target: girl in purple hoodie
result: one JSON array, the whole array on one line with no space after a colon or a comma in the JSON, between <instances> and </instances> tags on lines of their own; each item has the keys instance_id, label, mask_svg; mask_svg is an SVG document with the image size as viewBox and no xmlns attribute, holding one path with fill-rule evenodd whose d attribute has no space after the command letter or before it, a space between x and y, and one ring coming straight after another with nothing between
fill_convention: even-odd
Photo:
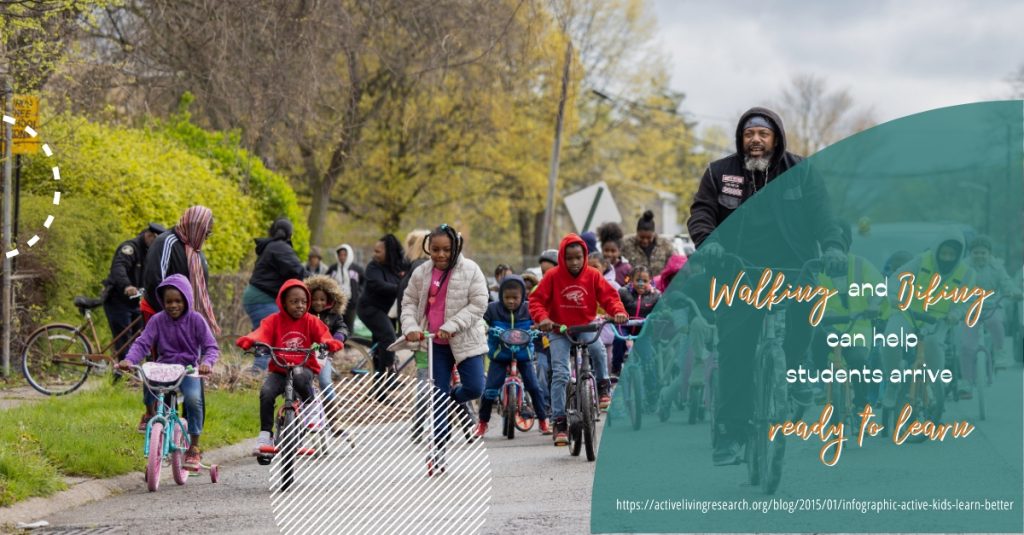
<instances>
[{"instance_id":1,"label":"girl in purple hoodie","mask_svg":"<svg viewBox=\"0 0 1024 535\"><path fill-rule=\"evenodd\" d=\"M193 309L193 289L188 279L178 273L166 278L157 288L156 297L162 305L162 311L154 315L146 325L141 335L135 340L126 357L118 366L125 369L140 363L155 346L158 363L192 365L199 372L185 377L180 386L184 403L184 415L188 423L191 445L186 454L184 467L189 470L198 470L201 460L201 453L198 446L204 420L204 398L200 376L209 374L219 355L218 345L205 318ZM148 420L156 413L156 398L148 389L143 388L146 411L137 428L144 434Z\"/></svg>"}]
</instances>

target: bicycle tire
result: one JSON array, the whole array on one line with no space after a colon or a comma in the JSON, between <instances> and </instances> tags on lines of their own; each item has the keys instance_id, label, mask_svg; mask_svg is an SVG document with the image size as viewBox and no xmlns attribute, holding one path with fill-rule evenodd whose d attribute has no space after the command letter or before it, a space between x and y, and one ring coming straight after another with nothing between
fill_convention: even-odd
<instances>
[{"instance_id":1,"label":"bicycle tire","mask_svg":"<svg viewBox=\"0 0 1024 535\"><path fill-rule=\"evenodd\" d=\"M146 476L147 487L150 492L156 492L159 488L163 449L164 433L164 423L157 421L151 423L148 441L149 450L147 459Z\"/></svg>"},{"instance_id":2,"label":"bicycle tire","mask_svg":"<svg viewBox=\"0 0 1024 535\"><path fill-rule=\"evenodd\" d=\"M567 418L568 425L569 449L570 456L579 456L581 449L581 430L578 424L574 426ZM566 407L567 417L570 410L578 413L579 409L576 388L572 387L570 382L569 391L567 395Z\"/></svg>"},{"instance_id":3,"label":"bicycle tire","mask_svg":"<svg viewBox=\"0 0 1024 535\"><path fill-rule=\"evenodd\" d=\"M85 362L70 364L55 361L57 356L61 353L85 356L93 353L93 349L87 337L77 328L68 324L48 324L39 328L30 335L21 354L22 372L30 386L42 394L53 396L65 395L73 392L82 386L89 376L92 367Z\"/></svg>"},{"instance_id":4,"label":"bicycle tire","mask_svg":"<svg viewBox=\"0 0 1024 535\"><path fill-rule=\"evenodd\" d=\"M984 387L985 383L981 373L980 367L975 365L975 393L978 400L978 408L979 420L984 421L986 418L986 413L984 395ZM975 363L979 362L979 356L981 365L985 368L987 374L988 372L989 352L983 347L979 347L975 354Z\"/></svg>"},{"instance_id":5,"label":"bicycle tire","mask_svg":"<svg viewBox=\"0 0 1024 535\"><path fill-rule=\"evenodd\" d=\"M286 400L286 405L283 409L278 419L277 438L276 436L277 455L280 459L281 467L279 475L277 488L282 491L287 491L294 482L295 465L301 431L300 426L295 425L296 417L294 408L288 405Z\"/></svg>"},{"instance_id":6,"label":"bicycle tire","mask_svg":"<svg viewBox=\"0 0 1024 535\"><path fill-rule=\"evenodd\" d=\"M515 387L506 388L506 404L503 419L504 432L506 437L510 440L514 438L516 429L515 420L519 413L518 394Z\"/></svg>"},{"instance_id":7,"label":"bicycle tire","mask_svg":"<svg viewBox=\"0 0 1024 535\"><path fill-rule=\"evenodd\" d=\"M635 369L629 375L629 379L627 383L627 397L629 410L628 413L630 418L632 429L635 431L641 429L643 421L643 407L642 378L638 377Z\"/></svg>"},{"instance_id":8,"label":"bicycle tire","mask_svg":"<svg viewBox=\"0 0 1024 535\"><path fill-rule=\"evenodd\" d=\"M187 482L188 477L188 473L183 466L183 459L185 452L189 447L188 442L185 438L186 433L182 433L182 428L188 424L182 419L178 425L172 425L172 448L170 456L170 464L172 471L173 478L176 484L183 485Z\"/></svg>"},{"instance_id":9,"label":"bicycle tire","mask_svg":"<svg viewBox=\"0 0 1024 535\"><path fill-rule=\"evenodd\" d=\"M703 387L699 385L693 385L689 387L688 408L688 422L690 425L694 425L699 421L703 421L704 418L702 405L703 401Z\"/></svg>"},{"instance_id":10,"label":"bicycle tire","mask_svg":"<svg viewBox=\"0 0 1024 535\"><path fill-rule=\"evenodd\" d=\"M594 409L592 384L581 389L580 396L580 403L582 420L581 424L582 436L582 440L586 456L588 462L593 462L596 458L596 441L597 435ZM593 383L592 379L587 383Z\"/></svg>"},{"instance_id":11,"label":"bicycle tire","mask_svg":"<svg viewBox=\"0 0 1024 535\"><path fill-rule=\"evenodd\" d=\"M784 384L778 384L775 365L781 354L781 347L772 347L766 350L763 362L763 383L761 393L763 395L764 411L757 430L759 446L759 461L761 490L766 494L770 495L775 493L781 481L784 454L785 450L785 436L779 435L772 441L768 441L768 422L781 421L786 407L787 394L784 389Z\"/></svg>"}]
</instances>

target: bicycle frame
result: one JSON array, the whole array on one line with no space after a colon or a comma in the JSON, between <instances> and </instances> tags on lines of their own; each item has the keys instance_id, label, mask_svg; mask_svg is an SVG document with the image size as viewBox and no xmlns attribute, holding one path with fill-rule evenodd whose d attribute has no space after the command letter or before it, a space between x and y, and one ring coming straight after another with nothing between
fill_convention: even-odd
<instances>
[{"instance_id":1,"label":"bicycle frame","mask_svg":"<svg viewBox=\"0 0 1024 535\"><path fill-rule=\"evenodd\" d=\"M165 387L152 387L140 370L140 375L144 384L157 399L157 412L147 423L144 455L148 456L152 446L152 427L155 422L163 424L165 431L163 441L160 445L161 457L165 458L175 449L183 452L188 450L191 444L187 428L179 417L177 410L177 391L184 379L189 374L188 370L173 386ZM174 428L180 429L184 442L184 447L178 448L173 444Z\"/></svg>"}]
</instances>

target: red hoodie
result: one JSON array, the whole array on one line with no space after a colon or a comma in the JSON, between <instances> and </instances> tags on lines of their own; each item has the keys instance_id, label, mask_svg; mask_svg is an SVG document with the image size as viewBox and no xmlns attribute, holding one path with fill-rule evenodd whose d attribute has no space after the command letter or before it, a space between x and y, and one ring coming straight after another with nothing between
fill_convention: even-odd
<instances>
[{"instance_id":1,"label":"red hoodie","mask_svg":"<svg viewBox=\"0 0 1024 535\"><path fill-rule=\"evenodd\" d=\"M309 305L312 298L307 287L299 279L289 279L282 285L277 297L278 312L265 318L256 330L250 333L246 337L277 347L288 348L308 348L314 343L326 344L333 339L325 324L314 315L309 314ZM307 307L303 315L297 320L292 319L285 310L283 297L288 290L299 286L307 295ZM305 353L282 353L278 355L290 363L300 363L305 357ZM311 356L304 366L318 374L321 368L315 356ZM269 371L283 374L288 372L279 366L271 359L269 366Z\"/></svg>"},{"instance_id":2,"label":"red hoodie","mask_svg":"<svg viewBox=\"0 0 1024 535\"><path fill-rule=\"evenodd\" d=\"M529 298L529 310L532 318L537 324L547 318L558 324L570 326L582 325L592 321L596 318L598 303L609 315L625 314L625 310L618 294L598 270L587 265L585 259L583 268L579 274L573 277L565 265L565 249L572 244L580 244L586 252L585 242L577 234L568 234L562 240L558 255L558 265L547 272Z\"/></svg>"}]
</instances>

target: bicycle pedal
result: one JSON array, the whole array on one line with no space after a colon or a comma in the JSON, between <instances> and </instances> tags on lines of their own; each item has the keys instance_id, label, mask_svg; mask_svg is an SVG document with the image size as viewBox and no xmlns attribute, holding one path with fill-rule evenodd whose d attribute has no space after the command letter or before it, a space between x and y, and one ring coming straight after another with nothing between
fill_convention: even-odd
<instances>
[{"instance_id":1,"label":"bicycle pedal","mask_svg":"<svg viewBox=\"0 0 1024 535\"><path fill-rule=\"evenodd\" d=\"M299 448L297 452L299 454L297 455L309 456L313 456L317 454L317 450L314 448Z\"/></svg>"}]
</instances>

